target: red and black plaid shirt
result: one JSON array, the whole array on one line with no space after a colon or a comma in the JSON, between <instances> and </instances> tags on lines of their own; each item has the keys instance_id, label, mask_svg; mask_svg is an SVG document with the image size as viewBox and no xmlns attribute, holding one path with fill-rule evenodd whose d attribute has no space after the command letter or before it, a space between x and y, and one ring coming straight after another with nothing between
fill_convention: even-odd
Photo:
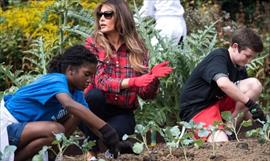
<instances>
[{"instance_id":1,"label":"red and black plaid shirt","mask_svg":"<svg viewBox=\"0 0 270 161\"><path fill-rule=\"evenodd\" d=\"M142 88L138 88L134 87L125 89L121 89L121 84L122 80L126 78L130 78L142 75L142 73L137 72L132 68L130 63L128 59L128 55L126 45L122 44L118 50L113 50L113 56L105 60L106 55L104 50L96 46L92 37L87 37L85 46L90 49L92 53L96 54L99 60L97 68L97 72L94 79L94 83L89 85L89 87L94 87L100 89L106 93L106 99L107 103L120 106L126 108L137 108L139 104L138 105L137 95L144 99L152 99L156 96L156 92L159 86L159 82L157 78L153 83L148 86ZM144 65L148 65L146 58Z\"/></svg>"}]
</instances>

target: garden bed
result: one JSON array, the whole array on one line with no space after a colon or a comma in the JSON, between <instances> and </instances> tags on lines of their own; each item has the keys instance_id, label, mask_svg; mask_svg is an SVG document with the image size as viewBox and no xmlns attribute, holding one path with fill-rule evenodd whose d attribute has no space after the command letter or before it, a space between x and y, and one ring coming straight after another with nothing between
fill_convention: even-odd
<instances>
[{"instance_id":1,"label":"garden bed","mask_svg":"<svg viewBox=\"0 0 270 161\"><path fill-rule=\"evenodd\" d=\"M261 144L255 139L242 139L240 143L235 141L232 141L224 143L218 143L216 147L216 153L215 157L213 154L212 143L205 143L201 148L189 147L186 148L187 152L187 156L188 160L193 161L206 161L210 160L215 161L270 161L270 144L269 142ZM182 149L178 148L178 149L172 151L172 155L169 155L169 150L165 144L157 144L156 146L151 148L151 152L150 154L146 151L142 154L138 155L130 154L123 154L118 157L116 161L181 161L185 159ZM83 155L78 155L71 158L66 158L66 161L77 160L83 160ZM112 159L106 159L103 153L98 154L98 158L106 160L114 160Z\"/></svg>"},{"instance_id":2,"label":"garden bed","mask_svg":"<svg viewBox=\"0 0 270 161\"><path fill-rule=\"evenodd\" d=\"M239 143L235 140L227 142L212 144L214 143L205 143L199 148L197 148L193 145L185 147L187 160L192 161L270 161L270 142L260 143L257 138L247 138L245 134L249 130L258 128L259 124L253 121L253 126L247 127L243 127L238 135L240 140ZM159 135L157 135L157 140L158 144L153 147L148 147L150 148L149 152L145 149L143 153L138 155L132 154L122 154L115 160L120 161L185 161L185 156L182 148L178 148L172 151L171 155L169 149L165 144L164 139ZM73 154L73 156L65 159L65 161L75 161L84 160L84 155L77 155L80 153L79 149L75 150L73 145L73 148L69 147L66 154ZM104 153L99 153L98 156L99 159L103 159L107 161L114 160L105 158ZM149 144L150 135L146 136ZM215 145L215 152L213 149L213 145Z\"/></svg>"},{"instance_id":3,"label":"garden bed","mask_svg":"<svg viewBox=\"0 0 270 161\"><path fill-rule=\"evenodd\" d=\"M187 156L188 160L199 161L205 161L209 160L220 161L259 161L270 161L270 143L263 144L259 144L257 140L250 139L248 140L244 140L240 143L246 143L247 146L238 146L242 145L237 142L233 142L221 143L217 145L216 154L214 157L212 154L213 150L212 149L212 145L208 143L204 144L204 146L199 149L193 147L191 148L187 148ZM172 155L169 155L169 151L167 147L163 144L159 144L153 148L151 154L145 153L140 155L136 155L126 154L120 156L117 160L120 161L178 161L185 160L182 149L178 149L173 151ZM99 158L105 158L100 153Z\"/></svg>"}]
</instances>

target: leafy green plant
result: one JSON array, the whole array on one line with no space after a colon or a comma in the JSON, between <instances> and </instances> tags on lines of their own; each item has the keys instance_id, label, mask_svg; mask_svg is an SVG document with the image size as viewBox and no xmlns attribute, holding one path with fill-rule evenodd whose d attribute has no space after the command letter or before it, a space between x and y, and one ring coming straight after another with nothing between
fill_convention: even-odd
<instances>
[{"instance_id":1,"label":"leafy green plant","mask_svg":"<svg viewBox=\"0 0 270 161\"><path fill-rule=\"evenodd\" d=\"M59 133L57 134L53 134L55 135L55 139L52 143L52 145L56 146L56 149L51 146L44 146L39 152L39 153L34 156L32 160L35 161L43 161L46 156L48 152L48 150L52 151L56 156L56 161L62 161L64 158L64 153L69 146L73 145L77 146L85 155L95 144L95 142L93 141L89 141L88 139L84 139L82 144L81 146L79 140L81 139L77 136L76 135L72 135L68 138L63 134L65 133Z\"/></svg>"},{"instance_id":2,"label":"leafy green plant","mask_svg":"<svg viewBox=\"0 0 270 161\"><path fill-rule=\"evenodd\" d=\"M169 155L172 155L172 149L180 148L179 147L179 145L182 149L184 154L185 160L188 160L185 147L186 146L192 143L193 141L188 133L186 133L186 129L183 125L181 132L178 126L174 126L172 127L167 127L163 129L161 129L160 133L163 137L165 140L166 144L169 148Z\"/></svg>"},{"instance_id":3,"label":"leafy green plant","mask_svg":"<svg viewBox=\"0 0 270 161\"><path fill-rule=\"evenodd\" d=\"M209 130L211 135L209 136L208 141L209 139L212 146L212 155L210 155L210 159L214 159L216 156L217 142L215 140L216 135L219 129L219 125L220 126L224 123L216 121L215 121L213 125L209 125L207 128L207 130Z\"/></svg>"},{"instance_id":4,"label":"leafy green plant","mask_svg":"<svg viewBox=\"0 0 270 161\"><path fill-rule=\"evenodd\" d=\"M51 55L50 54L45 52L44 47L44 43L42 38L33 41L32 48L24 52L25 53L25 57L23 57L23 61L24 67L22 68L28 69L34 69L31 71L16 70L17 71L13 72L13 66L4 64L4 63L0 64L0 73L1 73L11 82L10 87L4 91L0 92L0 99L5 94L11 93L15 91L22 86L32 81L37 77L42 74L43 74L47 73L46 68L46 66L49 60Z\"/></svg>"},{"instance_id":5,"label":"leafy green plant","mask_svg":"<svg viewBox=\"0 0 270 161\"><path fill-rule=\"evenodd\" d=\"M149 154L150 153L151 153L150 149L147 142L147 132L152 131L159 131L159 127L152 121L151 121L145 126L141 124L137 124L135 127L135 134L131 135L127 135L125 134L122 138L122 140L133 139L137 141L132 148L134 153L139 154L143 152L144 148L146 148Z\"/></svg>"},{"instance_id":6,"label":"leafy green plant","mask_svg":"<svg viewBox=\"0 0 270 161\"><path fill-rule=\"evenodd\" d=\"M234 133L235 136L237 141L240 142L239 137L238 135L242 127L247 127L252 126L252 121L250 120L243 120L240 124L239 126L236 124L240 121L238 120L243 117L243 113L238 113L236 117L233 117L231 113L232 112L226 111L225 111L221 113L222 117L226 122L224 125L225 125L225 128ZM238 128L236 127L238 126Z\"/></svg>"},{"instance_id":7,"label":"leafy green plant","mask_svg":"<svg viewBox=\"0 0 270 161\"><path fill-rule=\"evenodd\" d=\"M49 15L53 14L57 16L58 20L57 25L58 23L58 33L59 35L57 40L58 44L55 44L59 50L59 54L63 52L63 48L67 45L69 45L73 42L77 42L80 38L84 38L90 35L91 35L93 28L94 21L91 10L85 10L82 5L80 1L81 0L76 0L72 1L68 0L57 0L50 6L45 10L44 15L44 20L47 21L51 20ZM77 36L79 35L80 37Z\"/></svg>"},{"instance_id":8,"label":"leafy green plant","mask_svg":"<svg viewBox=\"0 0 270 161\"><path fill-rule=\"evenodd\" d=\"M151 120L155 121L157 123L162 127L167 125L170 126L175 125L175 123L181 121L178 115L179 107L179 100L180 90L194 68L201 59L211 51L213 50L217 40L217 35L215 30L214 23L212 25L206 26L202 29L192 33L185 39L181 45L177 45L173 43L167 39L160 36L159 31L155 30L153 19L144 19L139 15L138 10L134 4L135 8L135 16L137 27L137 29L144 40L150 55L150 67L161 62L166 60L170 62L170 66L174 67L174 71L167 77L160 80L160 87L159 92L155 100L151 101L146 101L140 100L141 105L141 109L136 111L136 116L137 122L144 124ZM153 43L153 39L156 39L158 43Z\"/></svg>"},{"instance_id":9,"label":"leafy green plant","mask_svg":"<svg viewBox=\"0 0 270 161\"><path fill-rule=\"evenodd\" d=\"M92 147L96 145L95 141L90 141L86 138L87 139L84 139L83 143L80 147L81 151L85 154L91 149L92 149Z\"/></svg>"},{"instance_id":10,"label":"leafy green plant","mask_svg":"<svg viewBox=\"0 0 270 161\"><path fill-rule=\"evenodd\" d=\"M59 53L62 53L64 48L64 42L65 42L67 37L65 34L65 28L68 23L68 14L69 10L73 10L73 9L81 7L79 1L80 0L69 1L71 0L58 0L55 2L45 10L45 18L46 16L46 19L50 12L51 13L56 13L54 14L58 15L58 20L59 38Z\"/></svg>"},{"instance_id":11,"label":"leafy green plant","mask_svg":"<svg viewBox=\"0 0 270 161\"><path fill-rule=\"evenodd\" d=\"M17 148L17 147L13 145L9 145L5 147L3 152L0 151L0 160L3 161L7 161L11 158L8 158L12 155L10 154L14 154L14 153Z\"/></svg>"},{"instance_id":12,"label":"leafy green plant","mask_svg":"<svg viewBox=\"0 0 270 161\"><path fill-rule=\"evenodd\" d=\"M55 135L55 139L52 143L52 145L56 145L57 147L58 153L56 152L52 149L52 150L56 156L56 160L60 160L59 161L63 160L63 156L66 149L71 145L73 145L73 144L78 146L79 148L79 144L78 140L76 140L72 135L68 140L66 137L63 132L58 134L53 134Z\"/></svg>"},{"instance_id":13,"label":"leafy green plant","mask_svg":"<svg viewBox=\"0 0 270 161\"><path fill-rule=\"evenodd\" d=\"M75 145L81 149L82 151L86 153L87 152L95 145L95 142L86 140L82 146L82 149L79 143L79 139L75 136L71 135L68 139L63 133L58 133L60 134L53 134L55 135L55 139L52 143L52 145L56 145L57 147L58 153L51 148L49 149L52 150L57 157L56 156L56 160L62 161L63 160L63 156L66 149L71 145Z\"/></svg>"},{"instance_id":14,"label":"leafy green plant","mask_svg":"<svg viewBox=\"0 0 270 161\"><path fill-rule=\"evenodd\" d=\"M44 146L38 153L39 154L34 155L32 159L32 161L47 161L45 160L49 158L47 158L48 156L48 151L49 147L48 146Z\"/></svg>"},{"instance_id":15,"label":"leafy green plant","mask_svg":"<svg viewBox=\"0 0 270 161\"><path fill-rule=\"evenodd\" d=\"M194 139L194 133L198 133L198 136L201 137L205 137L210 133L204 128L202 123L197 124L196 125L194 121L186 122L182 121L181 123L180 121L181 128L181 132L178 125L171 127L167 127L163 129L160 130L160 133L163 137L166 143L166 144L169 148L170 154L168 155L172 155L172 149L181 148L183 152L186 161L187 160L188 160L186 149L187 146L193 144L191 145L196 145L194 146L199 147L203 145L204 141L200 139Z\"/></svg>"},{"instance_id":16,"label":"leafy green plant","mask_svg":"<svg viewBox=\"0 0 270 161\"><path fill-rule=\"evenodd\" d=\"M262 128L253 129L247 132L246 135L249 137L257 137L259 141L259 142L263 143L264 142L270 142L270 115L267 115L266 117L267 121L265 123L261 122L263 126Z\"/></svg>"},{"instance_id":17,"label":"leafy green plant","mask_svg":"<svg viewBox=\"0 0 270 161\"><path fill-rule=\"evenodd\" d=\"M37 38L39 39L34 40L32 44L30 45L31 49L23 52L27 55L23 58L23 62L25 66L27 63L27 66L29 66L24 68L29 68L33 70L29 72L31 73L46 74L47 72L47 71L46 67L48 63L52 56L52 55L48 50L46 53L45 49L45 45L42 37ZM52 48L51 50L53 50Z\"/></svg>"},{"instance_id":18,"label":"leafy green plant","mask_svg":"<svg viewBox=\"0 0 270 161\"><path fill-rule=\"evenodd\" d=\"M194 134L198 135L199 138L207 137L209 134L209 132L207 128L205 128L205 124L200 122L201 123L196 123L192 120L188 122L182 121L178 123L183 126L188 130L190 131L188 132L192 132L192 137L194 137ZM200 145L199 143L198 146Z\"/></svg>"}]
</instances>

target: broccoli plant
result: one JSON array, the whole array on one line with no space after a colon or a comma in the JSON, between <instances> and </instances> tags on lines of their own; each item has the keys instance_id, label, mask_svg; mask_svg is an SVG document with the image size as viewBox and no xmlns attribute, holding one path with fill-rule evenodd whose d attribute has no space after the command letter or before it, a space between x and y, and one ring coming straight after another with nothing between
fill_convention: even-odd
<instances>
[{"instance_id":1,"label":"broccoli plant","mask_svg":"<svg viewBox=\"0 0 270 161\"><path fill-rule=\"evenodd\" d=\"M73 144L78 146L79 148L79 144L78 140L76 140L74 136L70 136L69 140L64 134L65 133L59 133L57 134L53 134L55 135L55 139L52 143L52 144L57 146L58 151L58 155L53 149L51 149L54 153L56 156L56 160L63 160L63 156L65 151L69 146Z\"/></svg>"},{"instance_id":2,"label":"broccoli plant","mask_svg":"<svg viewBox=\"0 0 270 161\"><path fill-rule=\"evenodd\" d=\"M261 122L263 126L262 128L259 128L248 131L246 134L248 137L258 137L259 142L263 143L266 142L270 142L270 115L267 115L266 118L267 121L264 123L265 122Z\"/></svg>"},{"instance_id":3,"label":"broccoli plant","mask_svg":"<svg viewBox=\"0 0 270 161\"><path fill-rule=\"evenodd\" d=\"M34 157L33 155L32 161L48 161L48 152L49 146L43 146L43 147L38 153L38 155L37 153Z\"/></svg>"},{"instance_id":4,"label":"broccoli plant","mask_svg":"<svg viewBox=\"0 0 270 161\"><path fill-rule=\"evenodd\" d=\"M204 138L208 136L209 135L209 131L204 127L204 123L198 123L198 124L191 120L192 121L188 122L182 121L178 123L182 126L182 128L181 132L178 138L178 145L179 147L179 144L182 149L184 154L185 160L188 160L185 147L192 144L196 147L200 147L203 145L204 141L201 139L199 138ZM176 129L175 134L177 134L178 133ZM179 131L180 133L180 130Z\"/></svg>"},{"instance_id":5,"label":"broccoli plant","mask_svg":"<svg viewBox=\"0 0 270 161\"><path fill-rule=\"evenodd\" d=\"M245 121L247 120L245 120L241 122L237 130L237 123L239 122L239 118L242 118L243 114L244 113L238 113L236 117L233 117L231 113L232 112L226 111L225 111L221 113L222 117L226 122L227 123L223 125L227 126L224 128L228 129L228 130L233 132L235 136L237 141L240 142L238 135L240 131L243 126L246 127L248 127L252 125L252 121L250 120Z\"/></svg>"},{"instance_id":6,"label":"broccoli plant","mask_svg":"<svg viewBox=\"0 0 270 161\"><path fill-rule=\"evenodd\" d=\"M195 122L191 120L192 121L187 122L183 121L182 120L179 124L183 126L191 132L192 132L192 137L196 137L203 138L207 137L209 135L209 131L208 131L206 127L205 129L205 124L201 122L199 123L195 123ZM195 142L195 146L201 146L199 145L201 145L199 141L198 143L200 144L197 145L197 142ZM195 133L198 136L194 136Z\"/></svg>"},{"instance_id":7,"label":"broccoli plant","mask_svg":"<svg viewBox=\"0 0 270 161\"><path fill-rule=\"evenodd\" d=\"M64 153L66 150L70 145L74 145L81 149L81 150L84 154L88 152L95 144L95 142L93 141L88 141L88 139L86 139L84 140L82 145L80 146L79 142L79 138L76 136L72 135L68 138L63 134L65 133L59 133L57 134L53 134L55 135L55 139L52 143L53 146L54 144L57 148L57 152L50 146L45 146L40 150L38 154L37 154L33 157L33 161L43 161L47 154L46 154L48 150L51 150L56 156L56 161L62 161L64 156Z\"/></svg>"},{"instance_id":8,"label":"broccoli plant","mask_svg":"<svg viewBox=\"0 0 270 161\"><path fill-rule=\"evenodd\" d=\"M210 158L213 159L216 157L216 148L217 146L215 141L213 141L216 133L218 130L218 126L215 126L209 125L208 129L211 131L211 135L209 136L212 141L210 141L210 142L212 146L212 156L211 154Z\"/></svg>"},{"instance_id":9,"label":"broccoli plant","mask_svg":"<svg viewBox=\"0 0 270 161\"><path fill-rule=\"evenodd\" d=\"M217 141L215 139L216 135L219 130L221 125L222 125L224 124L220 121L216 121L212 124L214 125L209 125L207 128L207 130L209 130L211 134L210 136L209 134L208 141L211 143L212 147L212 155L210 155L210 159L214 159L216 157Z\"/></svg>"},{"instance_id":10,"label":"broccoli plant","mask_svg":"<svg viewBox=\"0 0 270 161\"><path fill-rule=\"evenodd\" d=\"M162 129L161 129L160 133L163 137L165 140L166 144L169 148L169 152L170 152L168 156L172 155L172 149L180 148L179 147L179 145L182 149L184 154L185 160L188 160L185 146L186 146L192 143L193 141L190 136L189 133L186 132L186 130L185 126L183 126L181 132L178 126L172 126L174 127L169 127Z\"/></svg>"},{"instance_id":11,"label":"broccoli plant","mask_svg":"<svg viewBox=\"0 0 270 161\"><path fill-rule=\"evenodd\" d=\"M148 153L152 153L151 152L147 143L147 132L152 131L159 131L159 127L152 121L151 121L145 126L141 124L137 124L135 127L135 134L131 135L127 135L125 134L122 138L122 140L133 139L137 141L133 146L132 148L134 153L139 154L143 152L144 148L146 148L148 152Z\"/></svg>"},{"instance_id":12,"label":"broccoli plant","mask_svg":"<svg viewBox=\"0 0 270 161\"><path fill-rule=\"evenodd\" d=\"M83 144L80 146L79 146L82 152L85 154L91 149L92 149L92 147L96 145L95 141L89 141L87 137L85 140L84 138Z\"/></svg>"}]
</instances>

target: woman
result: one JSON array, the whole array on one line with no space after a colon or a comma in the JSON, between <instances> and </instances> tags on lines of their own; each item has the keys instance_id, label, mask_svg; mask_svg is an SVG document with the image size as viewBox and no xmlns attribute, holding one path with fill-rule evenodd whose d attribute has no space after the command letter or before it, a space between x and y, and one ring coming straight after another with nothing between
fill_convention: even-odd
<instances>
[{"instance_id":1,"label":"woman","mask_svg":"<svg viewBox=\"0 0 270 161\"><path fill-rule=\"evenodd\" d=\"M94 13L96 20L93 37L87 37L85 46L90 49L93 53L97 55L99 62L97 69L97 73L93 81L85 91L87 101L91 106L91 110L97 115L106 121L118 132L119 137L121 137L125 134L134 134L135 121L133 111L139 107L137 96L139 96L143 99L153 99L157 92L159 86L159 82L158 78L166 77L172 70L172 68L167 66L169 62L164 62L155 66L149 73L148 66L148 59L147 50L144 43L139 36L136 30L133 16L126 3L122 0L106 0L97 6Z\"/></svg>"},{"instance_id":2,"label":"woman","mask_svg":"<svg viewBox=\"0 0 270 161\"><path fill-rule=\"evenodd\" d=\"M15 93L10 95L6 95L1 102L1 150L2 152L5 143L17 146L17 149L15 153L15 161L24 161L30 158L40 150L44 145L50 145L54 138L54 134L59 133L71 134L75 129L80 120L84 121L89 128L98 129L102 135L105 142L109 149L114 152L117 153L116 149L119 139L115 130L94 114L89 110L82 91L88 84L92 75L96 72L97 59L91 52L81 45L76 45L66 50L65 53L54 58L49 65L48 74L42 76L31 83L21 88ZM3 133L7 134L8 137L2 137ZM12 158L7 160L13 160Z\"/></svg>"}]
</instances>

